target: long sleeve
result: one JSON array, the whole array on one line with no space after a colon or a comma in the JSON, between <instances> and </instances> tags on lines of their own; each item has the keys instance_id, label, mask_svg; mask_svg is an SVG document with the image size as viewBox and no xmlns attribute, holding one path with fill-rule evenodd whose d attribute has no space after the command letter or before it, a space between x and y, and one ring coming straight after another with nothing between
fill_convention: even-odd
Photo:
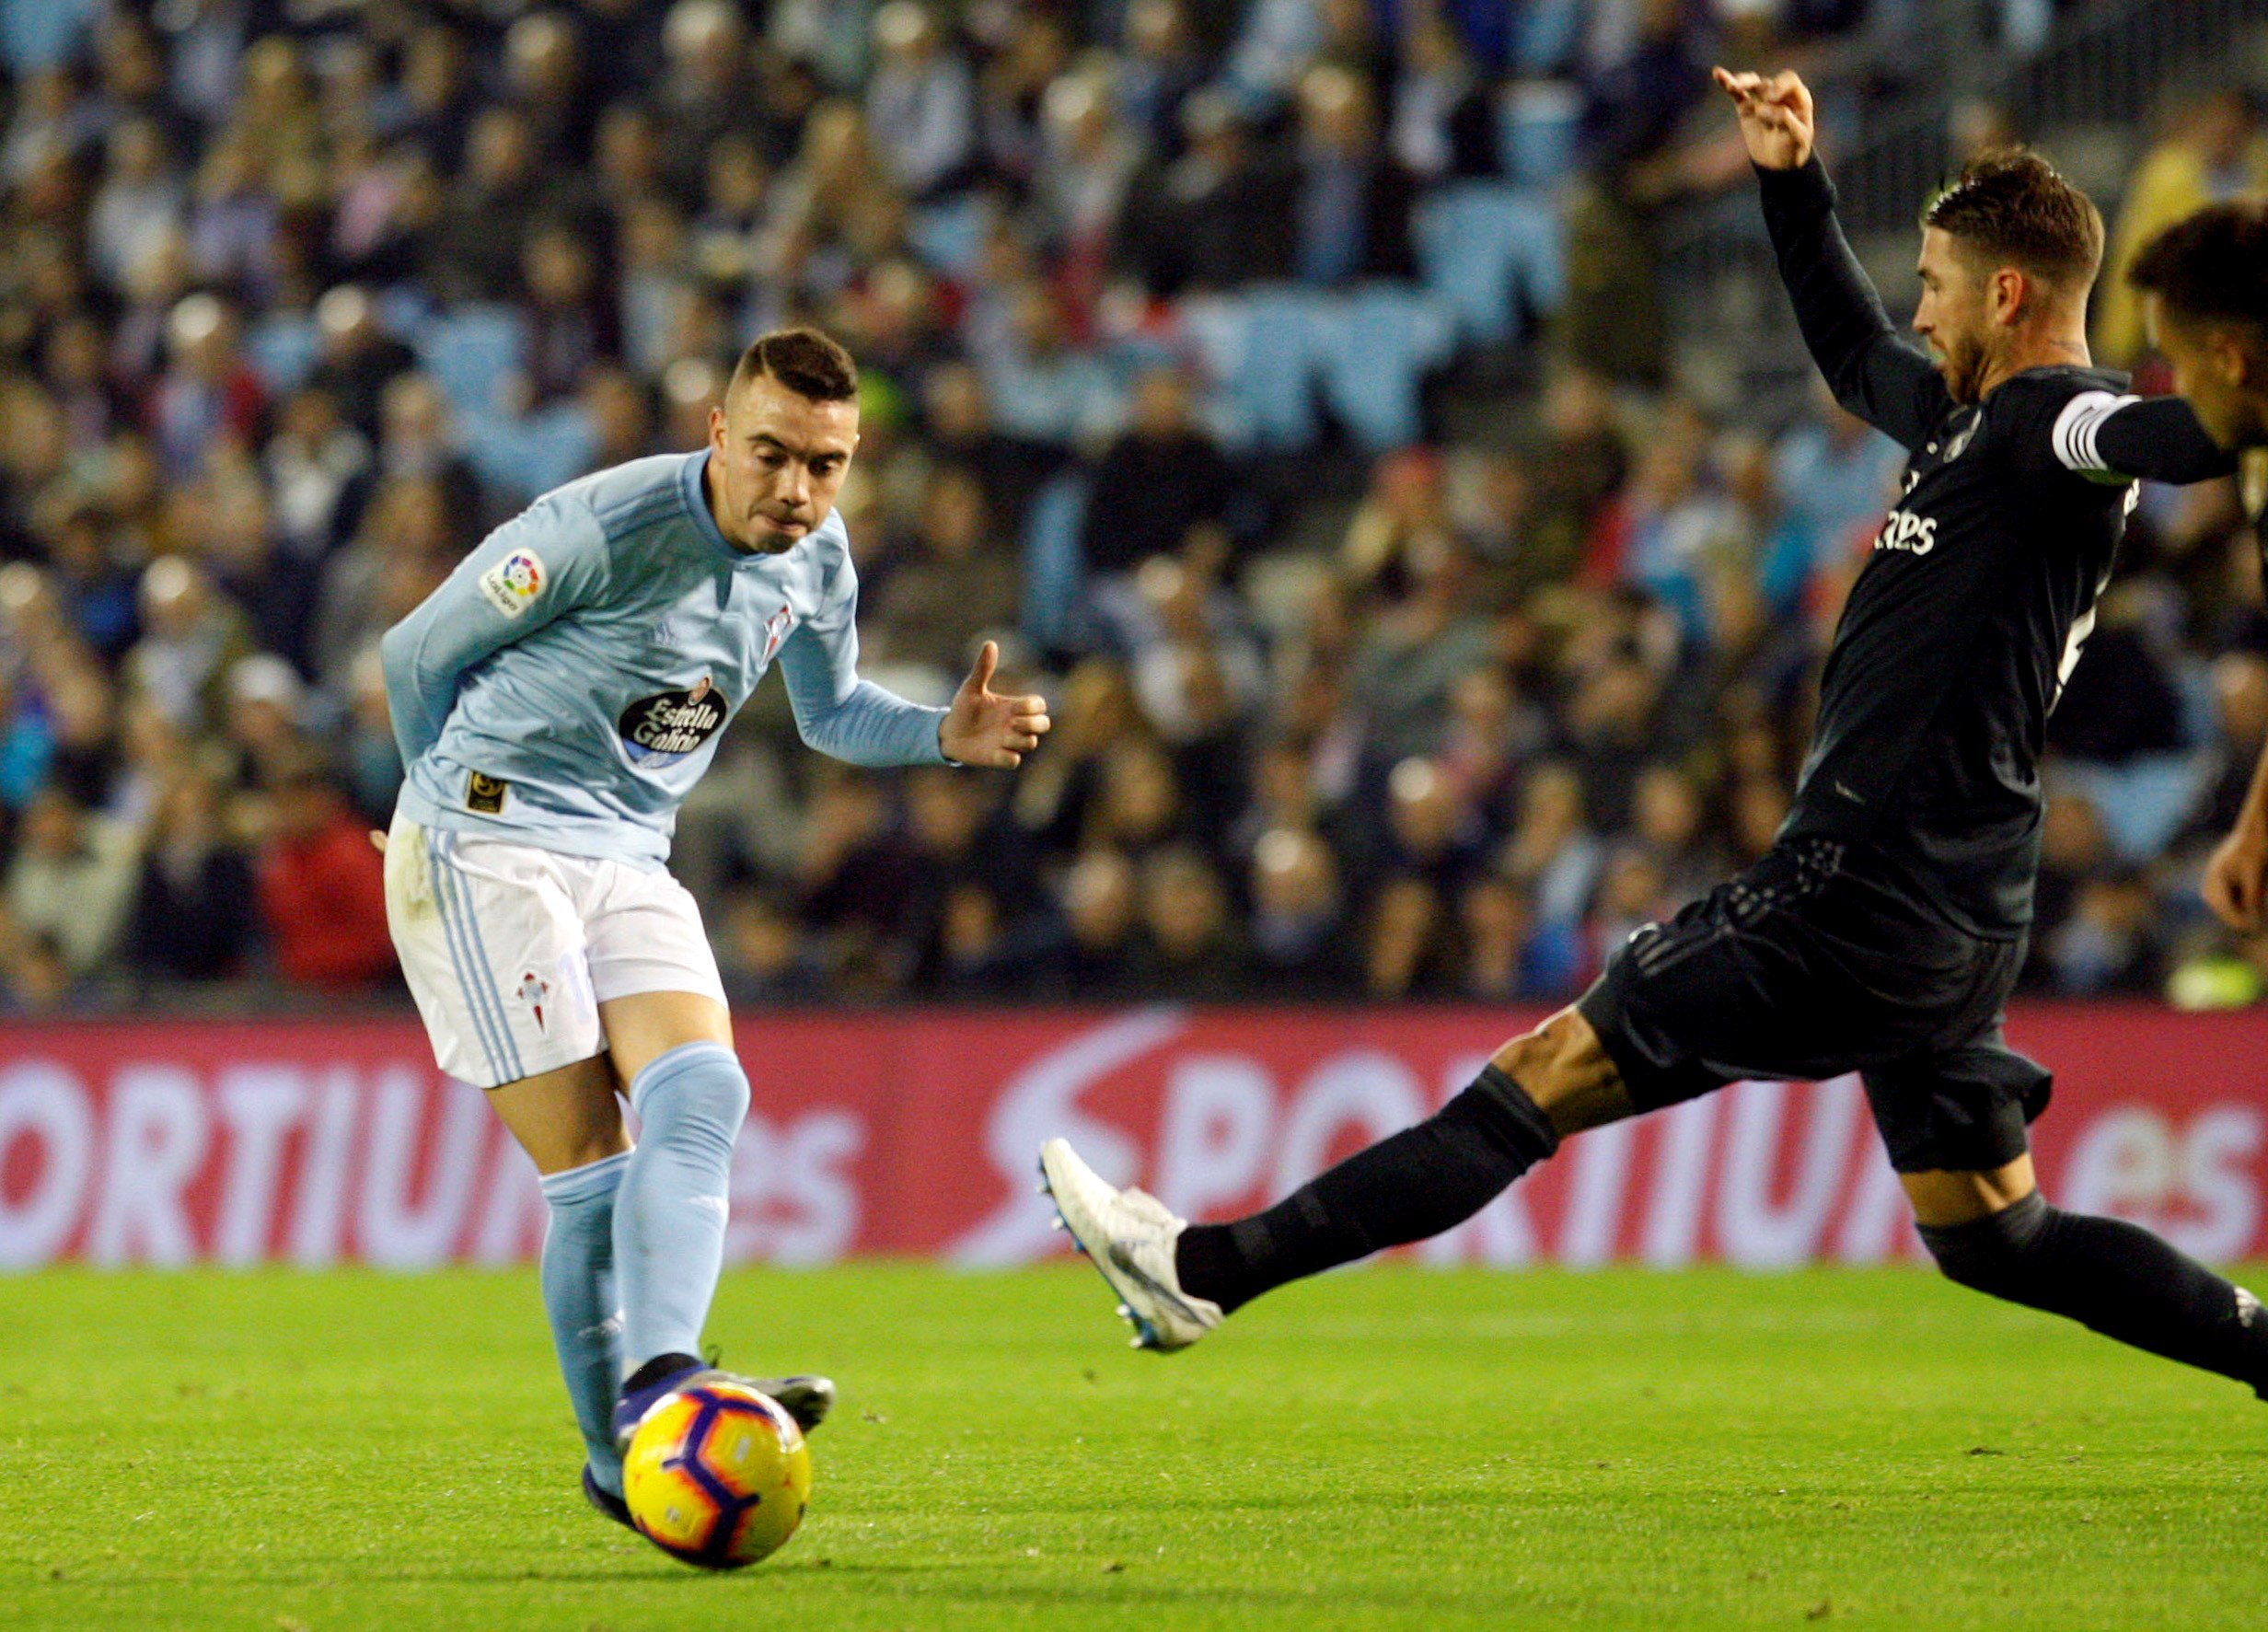
<instances>
[{"instance_id":1,"label":"long sleeve","mask_svg":"<svg viewBox=\"0 0 2268 1632\"><path fill-rule=\"evenodd\" d=\"M490 534L422 604L382 637L380 651L394 735L405 767L413 765L439 739L464 676L491 654L591 599L604 588L608 563L604 532L587 506L555 494L545 497Z\"/></svg>"},{"instance_id":2,"label":"long sleeve","mask_svg":"<svg viewBox=\"0 0 2268 1632\"><path fill-rule=\"evenodd\" d=\"M2055 457L2066 469L2105 480L2148 479L2181 485L2232 474L2237 468L2234 455L2219 447L2202 427L2188 401L2175 396L2145 399L2097 389L2073 396L2057 415L2050 441Z\"/></svg>"},{"instance_id":3,"label":"long sleeve","mask_svg":"<svg viewBox=\"0 0 2268 1632\"><path fill-rule=\"evenodd\" d=\"M1804 341L1840 404L1911 450L1922 445L1952 402L1931 360L1901 339L1834 218L1834 189L1816 154L1803 167L1788 170L1757 169L1764 215Z\"/></svg>"},{"instance_id":4,"label":"long sleeve","mask_svg":"<svg viewBox=\"0 0 2268 1632\"><path fill-rule=\"evenodd\" d=\"M838 563L822 613L799 626L781 647L778 659L802 739L811 747L850 763L871 767L947 764L938 735L945 710L918 705L857 676L856 576L846 551Z\"/></svg>"}]
</instances>

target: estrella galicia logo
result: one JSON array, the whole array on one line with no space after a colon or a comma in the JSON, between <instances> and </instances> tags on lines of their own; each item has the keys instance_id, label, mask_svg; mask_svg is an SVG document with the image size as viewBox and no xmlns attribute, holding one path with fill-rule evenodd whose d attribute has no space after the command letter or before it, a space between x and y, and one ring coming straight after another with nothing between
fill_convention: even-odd
<instances>
[{"instance_id":1,"label":"estrella galicia logo","mask_svg":"<svg viewBox=\"0 0 2268 1632\"><path fill-rule=\"evenodd\" d=\"M631 763L645 769L657 769L677 763L700 747L724 723L729 705L705 676L690 689L670 690L632 702L619 717L619 731Z\"/></svg>"}]
</instances>

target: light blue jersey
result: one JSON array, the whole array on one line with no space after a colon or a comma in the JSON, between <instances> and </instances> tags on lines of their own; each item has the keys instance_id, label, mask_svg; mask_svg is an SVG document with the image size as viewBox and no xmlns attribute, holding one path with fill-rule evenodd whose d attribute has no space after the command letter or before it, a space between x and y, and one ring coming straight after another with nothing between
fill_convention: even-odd
<instances>
[{"instance_id":1,"label":"light blue jersey","mask_svg":"<svg viewBox=\"0 0 2268 1632\"><path fill-rule=\"evenodd\" d=\"M706 503L706 452L635 460L557 488L491 534L416 610L385 635L381 649L394 728L407 770L399 807L417 823L655 869L665 861L678 807L712 760L720 734L777 657L804 741L841 759L870 766L945 763L937 731L944 711L919 706L857 677L856 579L839 514L780 555L741 552L723 538Z\"/></svg>"}]
</instances>

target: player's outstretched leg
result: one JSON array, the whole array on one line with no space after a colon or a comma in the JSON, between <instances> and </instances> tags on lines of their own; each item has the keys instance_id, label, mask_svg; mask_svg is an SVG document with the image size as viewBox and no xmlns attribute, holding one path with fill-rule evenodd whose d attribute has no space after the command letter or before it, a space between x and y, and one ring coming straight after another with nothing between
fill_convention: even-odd
<instances>
[{"instance_id":1,"label":"player's outstretched leg","mask_svg":"<svg viewBox=\"0 0 2268 1632\"><path fill-rule=\"evenodd\" d=\"M615 1210L613 1248L622 1296L624 1354L632 1370L612 1419L616 1439L622 1441L654 1401L704 1367L697 1350L721 1267L734 1143L749 1103L748 1082L733 1050L718 1041L682 1043L654 1057L631 1080L630 1097L642 1123L641 1140L628 1161Z\"/></svg>"},{"instance_id":2,"label":"player's outstretched leg","mask_svg":"<svg viewBox=\"0 0 2268 1632\"><path fill-rule=\"evenodd\" d=\"M1226 1225L1188 1225L1144 1192L1109 1187L1059 1139L1042 1148L1042 1173L1064 1226L1119 1295L1138 1347L1174 1349L1194 1343L1234 1310L1267 1290L1383 1249L1428 1238L1468 1219L1532 1166L1553 1154L1564 1134L1630 1114L1629 1101L1590 1023L1572 1008L1503 1049L1469 1086L1434 1116L1349 1157L1268 1210Z\"/></svg>"},{"instance_id":3,"label":"player's outstretched leg","mask_svg":"<svg viewBox=\"0 0 2268 1632\"><path fill-rule=\"evenodd\" d=\"M584 1165L544 1175L539 1182L550 1211L540 1260L540 1286L559 1361L589 1459L584 1476L586 1487L619 1502L622 1485L621 1464L610 1420L622 1369L621 1324L614 1270L614 1215L616 1199L631 1153L623 1151Z\"/></svg>"},{"instance_id":4,"label":"player's outstretched leg","mask_svg":"<svg viewBox=\"0 0 2268 1632\"><path fill-rule=\"evenodd\" d=\"M1938 1202L1928 1194L1970 1180L1976 1194L1991 1200L2020 1189L2019 1199L1965 1221L1918 1224L1920 1236L1948 1278L1975 1290L2077 1321L2094 1331L2158 1355L2237 1379L2268 1398L2268 1316L2253 1294L2207 1269L2148 1231L2124 1221L2061 1211L2031 1185L2027 1159L2015 1184L1994 1183L2007 1174L1906 1175L1923 1220L1971 1210Z\"/></svg>"}]
</instances>

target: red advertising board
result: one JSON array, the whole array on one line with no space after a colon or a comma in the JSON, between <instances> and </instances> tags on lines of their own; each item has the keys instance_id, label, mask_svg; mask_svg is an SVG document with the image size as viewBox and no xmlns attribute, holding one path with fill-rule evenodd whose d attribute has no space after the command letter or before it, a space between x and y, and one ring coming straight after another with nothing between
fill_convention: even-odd
<instances>
[{"instance_id":1,"label":"red advertising board","mask_svg":"<svg viewBox=\"0 0 2268 1632\"><path fill-rule=\"evenodd\" d=\"M736 1157L729 1252L735 1260L816 1264L851 1254L929 1255L973 1265L1012 1265L1060 1249L1032 1181L1041 1140L1065 1133L1107 1177L1140 1182L1190 1216L1228 1217L1279 1196L1339 1156L1423 1115L1469 1081L1490 1049L1534 1018L1483 1010L1253 1011L1151 1008L1116 1012L750 1014L737 1027L755 1096ZM470 1087L439 1077L414 1022L110 1023L0 1027L0 1266L359 1261L396 1268L527 1258L539 1242L544 1211L532 1172ZM1416 1251L1437 1263L1730 1262L1765 1268L1819 1261L1875 1262L1916 1249L1855 1079L1818 1084L1749 1083L1633 1124L1584 1135L1465 1226ZM2214 1260L2268 1253L2268 1013L2181 1015L2141 1005L2019 1009L2011 1040L2057 1071L2056 1100L2035 1132L2048 1193L2065 1206L2134 1217Z\"/></svg>"}]
</instances>

